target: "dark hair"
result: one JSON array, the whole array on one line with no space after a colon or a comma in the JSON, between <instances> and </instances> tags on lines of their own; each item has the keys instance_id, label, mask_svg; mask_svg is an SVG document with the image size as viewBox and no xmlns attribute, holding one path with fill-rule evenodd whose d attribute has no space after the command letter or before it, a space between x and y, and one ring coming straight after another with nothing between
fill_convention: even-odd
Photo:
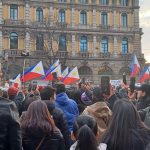
<instances>
[{"instance_id":1,"label":"dark hair","mask_svg":"<svg viewBox=\"0 0 150 150\"><path fill-rule=\"evenodd\" d=\"M103 94L104 94L101 87L95 87L93 90L93 101L95 102L104 101L104 97Z\"/></svg>"},{"instance_id":2,"label":"dark hair","mask_svg":"<svg viewBox=\"0 0 150 150\"><path fill-rule=\"evenodd\" d=\"M56 94L60 94L61 93L66 92L66 90L65 85L61 82L59 82L55 84L56 92Z\"/></svg>"},{"instance_id":3,"label":"dark hair","mask_svg":"<svg viewBox=\"0 0 150 150\"><path fill-rule=\"evenodd\" d=\"M147 97L150 96L150 85L148 84L142 84L141 87L141 91L144 92L145 92L145 96L143 97Z\"/></svg>"},{"instance_id":4,"label":"dark hair","mask_svg":"<svg viewBox=\"0 0 150 150\"><path fill-rule=\"evenodd\" d=\"M2 97L6 98L10 97L8 95L8 92L7 91L3 91L3 93Z\"/></svg>"},{"instance_id":5,"label":"dark hair","mask_svg":"<svg viewBox=\"0 0 150 150\"><path fill-rule=\"evenodd\" d=\"M24 118L22 121L21 127L27 131L32 132L36 132L41 131L46 134L48 134L55 129L55 125L53 119L52 119L47 107L47 106L43 101L39 100L32 102L29 106Z\"/></svg>"},{"instance_id":6,"label":"dark hair","mask_svg":"<svg viewBox=\"0 0 150 150\"><path fill-rule=\"evenodd\" d=\"M41 98L43 100L50 100L51 97L55 95L54 94L56 91L57 90L50 86L46 86L48 87L44 87L40 92Z\"/></svg>"},{"instance_id":7,"label":"dark hair","mask_svg":"<svg viewBox=\"0 0 150 150\"><path fill-rule=\"evenodd\" d=\"M73 133L76 138L76 139L78 142L75 150L97 150L97 144L96 135L98 131L98 128L97 123L94 118L93 118L89 116L84 115L80 115L75 122L73 128Z\"/></svg>"},{"instance_id":8,"label":"dark hair","mask_svg":"<svg viewBox=\"0 0 150 150\"><path fill-rule=\"evenodd\" d=\"M138 143L142 143L141 146L145 141L145 143L149 141L147 141L148 133L147 135L148 130L150 133L149 129L146 128L142 122L138 113L132 102L128 101L128 100L124 98L117 101L116 102L113 108L113 113L111 121L105 135L104 136L102 142L106 143L112 150L130 150L128 149L136 150L135 146L136 146L137 143L136 143L138 140ZM134 139L137 138L137 141ZM145 137L142 136L144 135ZM146 146L145 144L144 146Z\"/></svg>"}]
</instances>

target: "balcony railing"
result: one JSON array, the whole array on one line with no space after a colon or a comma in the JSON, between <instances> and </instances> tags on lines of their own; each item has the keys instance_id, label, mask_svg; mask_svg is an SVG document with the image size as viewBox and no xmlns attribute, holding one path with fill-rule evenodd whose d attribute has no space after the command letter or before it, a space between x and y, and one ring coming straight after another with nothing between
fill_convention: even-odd
<instances>
[{"instance_id":1,"label":"balcony railing","mask_svg":"<svg viewBox=\"0 0 150 150\"><path fill-rule=\"evenodd\" d=\"M4 19L3 22L4 25L12 25L10 26L15 25L25 25L25 21L23 20L14 20L8 19Z\"/></svg>"},{"instance_id":2,"label":"balcony railing","mask_svg":"<svg viewBox=\"0 0 150 150\"><path fill-rule=\"evenodd\" d=\"M67 58L74 59L85 59L83 58L92 59L109 59L113 58L113 54L109 53L111 52L105 53L99 52L95 54L96 53L88 52L73 52L75 53L64 51L56 51L58 52L54 52L54 56L54 57L58 58L62 58L69 59ZM32 51L29 53L29 57L32 58L48 58L48 56L53 56L52 54L50 55L49 52L40 50L35 50L37 51ZM4 58L7 54L8 57L22 57L21 55L22 51L26 51L24 50L4 50L3 49L2 54ZM128 54L118 54L118 57L116 58L119 58L123 60L128 60L132 58L132 54L130 53L126 53ZM138 54L137 57L142 59L144 58L143 54Z\"/></svg>"}]
</instances>

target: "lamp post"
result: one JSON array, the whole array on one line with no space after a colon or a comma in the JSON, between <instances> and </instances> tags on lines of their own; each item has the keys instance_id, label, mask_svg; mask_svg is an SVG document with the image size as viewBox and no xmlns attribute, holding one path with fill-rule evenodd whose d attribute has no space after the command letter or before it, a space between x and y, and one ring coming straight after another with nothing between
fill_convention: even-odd
<instances>
[{"instance_id":1,"label":"lamp post","mask_svg":"<svg viewBox=\"0 0 150 150\"><path fill-rule=\"evenodd\" d=\"M23 51L22 50L21 55L23 58L23 82L24 80L24 75L26 63L26 57L30 56L29 55L29 52ZM25 82L23 85L25 89Z\"/></svg>"}]
</instances>

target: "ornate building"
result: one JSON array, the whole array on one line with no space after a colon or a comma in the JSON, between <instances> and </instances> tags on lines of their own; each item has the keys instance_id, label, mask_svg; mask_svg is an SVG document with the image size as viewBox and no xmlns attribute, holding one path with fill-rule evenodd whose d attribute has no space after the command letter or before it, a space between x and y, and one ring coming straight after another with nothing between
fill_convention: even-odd
<instances>
[{"instance_id":1,"label":"ornate building","mask_svg":"<svg viewBox=\"0 0 150 150\"><path fill-rule=\"evenodd\" d=\"M71 67L78 66L81 78L84 77L94 81L96 84L100 82L102 76L107 76L111 79L118 79L122 78L123 71L129 74L130 70L129 65L130 67L132 53L135 52L140 62L143 63L144 57L141 51L141 40L142 30L139 26L139 0L0 0L0 48L1 56L4 58L8 57L8 61L3 61L3 66L5 74L11 77L21 71L23 66L23 60L26 59L26 68L36 63L38 60L43 60L45 68L49 66L50 62L59 58L62 63L63 67L67 66ZM24 57L20 54L24 51L29 52L29 56Z\"/></svg>"}]
</instances>

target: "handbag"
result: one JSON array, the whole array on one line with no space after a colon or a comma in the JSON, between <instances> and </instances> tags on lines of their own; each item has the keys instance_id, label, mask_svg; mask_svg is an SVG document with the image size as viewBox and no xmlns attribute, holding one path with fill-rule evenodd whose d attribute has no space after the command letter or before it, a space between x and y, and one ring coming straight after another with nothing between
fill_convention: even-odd
<instances>
[{"instance_id":1,"label":"handbag","mask_svg":"<svg viewBox=\"0 0 150 150\"><path fill-rule=\"evenodd\" d=\"M38 145L35 150L39 150L39 149L44 141L44 140L46 136L44 136L41 140L39 144Z\"/></svg>"}]
</instances>

